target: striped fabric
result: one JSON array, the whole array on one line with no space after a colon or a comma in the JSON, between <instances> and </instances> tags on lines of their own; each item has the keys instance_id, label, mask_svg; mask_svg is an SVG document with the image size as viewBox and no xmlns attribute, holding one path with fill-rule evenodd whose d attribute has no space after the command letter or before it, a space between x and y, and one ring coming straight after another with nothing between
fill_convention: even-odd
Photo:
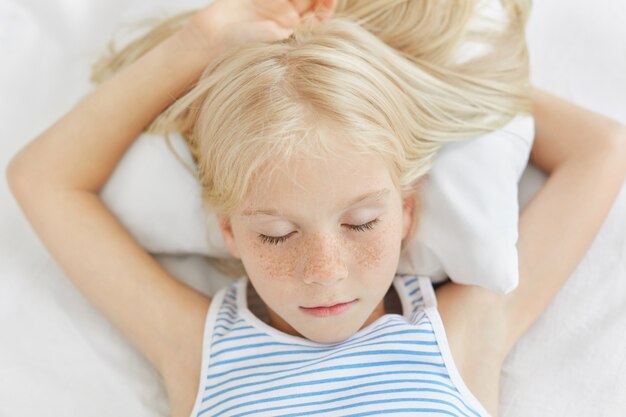
<instances>
[{"instance_id":1,"label":"striped fabric","mask_svg":"<svg viewBox=\"0 0 626 417\"><path fill-rule=\"evenodd\" d=\"M393 283L402 303L403 315L387 313L340 344L326 345L284 333L270 326L254 315L247 305L247 280L245 276L217 293L207 314L200 385L192 416L367 416L371 415L484 417L489 415L464 384L452 360L436 305L435 293L429 278L397 274Z\"/></svg>"}]
</instances>

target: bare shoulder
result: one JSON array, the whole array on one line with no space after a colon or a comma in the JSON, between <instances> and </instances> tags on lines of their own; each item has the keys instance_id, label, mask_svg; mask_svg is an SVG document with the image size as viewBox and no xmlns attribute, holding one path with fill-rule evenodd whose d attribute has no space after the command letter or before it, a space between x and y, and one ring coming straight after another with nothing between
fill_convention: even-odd
<instances>
[{"instance_id":1,"label":"bare shoulder","mask_svg":"<svg viewBox=\"0 0 626 417\"><path fill-rule=\"evenodd\" d=\"M192 411L198 391L202 364L202 359L205 323L211 301L208 299L204 302L197 302L195 306L189 309L186 319L180 323L180 328L177 332L176 336L180 342L176 350L171 350L160 371L165 385L170 405L170 416L175 417L189 417Z\"/></svg>"},{"instance_id":2,"label":"bare shoulder","mask_svg":"<svg viewBox=\"0 0 626 417\"><path fill-rule=\"evenodd\" d=\"M454 362L464 382L477 399L494 415L497 408L499 392L498 393L500 371L508 350L507 318L504 314L505 308L505 297L481 287L448 283L436 289L438 307Z\"/></svg>"}]
</instances>

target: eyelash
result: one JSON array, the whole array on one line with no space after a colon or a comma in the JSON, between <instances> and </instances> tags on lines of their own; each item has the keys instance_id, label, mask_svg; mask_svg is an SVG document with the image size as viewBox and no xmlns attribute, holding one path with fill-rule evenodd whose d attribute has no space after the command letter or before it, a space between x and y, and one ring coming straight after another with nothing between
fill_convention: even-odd
<instances>
[{"instance_id":1,"label":"eyelash","mask_svg":"<svg viewBox=\"0 0 626 417\"><path fill-rule=\"evenodd\" d=\"M290 234L284 236L278 237L274 237L260 234L259 237L264 243L269 244L277 245L284 242L289 238ZM352 230L357 231L361 231L372 230L374 226L379 221L379 217L369 222L359 225L347 225Z\"/></svg>"}]
</instances>

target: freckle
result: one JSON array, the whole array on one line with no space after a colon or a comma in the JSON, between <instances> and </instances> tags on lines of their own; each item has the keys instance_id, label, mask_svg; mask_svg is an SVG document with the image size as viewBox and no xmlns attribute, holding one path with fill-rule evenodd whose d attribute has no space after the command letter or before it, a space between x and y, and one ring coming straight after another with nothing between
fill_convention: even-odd
<instances>
[{"instance_id":1,"label":"freckle","mask_svg":"<svg viewBox=\"0 0 626 417\"><path fill-rule=\"evenodd\" d=\"M381 261L382 257L382 253L383 249L382 242L378 240L372 240L360 246L357 251L356 255L358 263L362 266L368 268L372 268Z\"/></svg>"},{"instance_id":2,"label":"freckle","mask_svg":"<svg viewBox=\"0 0 626 417\"><path fill-rule=\"evenodd\" d=\"M355 242L354 251L357 262L362 266L366 268L375 268L383 261L385 257L389 256L391 251L397 246L399 250L400 245L399 241L394 243L393 238L396 233L395 231L396 227L392 224L388 224L377 233L376 237L360 243Z\"/></svg>"},{"instance_id":3,"label":"freckle","mask_svg":"<svg viewBox=\"0 0 626 417\"><path fill-rule=\"evenodd\" d=\"M252 250L257 253L259 266L267 277L279 281L289 279L294 276L295 270L295 262L298 258L292 254L288 254L286 257L284 253L279 247L273 247L269 248L264 244L255 241L252 245Z\"/></svg>"}]
</instances>

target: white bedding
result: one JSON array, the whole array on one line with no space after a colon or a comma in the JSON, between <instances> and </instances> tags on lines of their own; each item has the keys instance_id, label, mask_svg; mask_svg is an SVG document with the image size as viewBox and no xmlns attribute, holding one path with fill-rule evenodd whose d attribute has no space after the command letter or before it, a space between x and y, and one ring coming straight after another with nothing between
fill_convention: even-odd
<instances>
[{"instance_id":1,"label":"white bedding","mask_svg":"<svg viewBox=\"0 0 626 417\"><path fill-rule=\"evenodd\" d=\"M160 377L118 331L85 300L59 270L28 225L8 191L3 175L0 184L0 416L168 416L168 403ZM562 416L626 417L626 185L591 249L546 312L517 345L507 359L502 374L500 415L505 417ZM199 1L113 0L3 0L0 4L0 162L2 173L14 152L71 107L87 90L88 64L107 41L118 22L204 3ZM626 14L626 0L599 0L591 3L578 0L536 1L529 29L534 82L539 86L626 123L626 27L622 24ZM220 286L219 275L202 257L159 255L158 259L184 281L209 294ZM520 183L520 202L523 207L546 178L530 165Z\"/></svg>"}]
</instances>

